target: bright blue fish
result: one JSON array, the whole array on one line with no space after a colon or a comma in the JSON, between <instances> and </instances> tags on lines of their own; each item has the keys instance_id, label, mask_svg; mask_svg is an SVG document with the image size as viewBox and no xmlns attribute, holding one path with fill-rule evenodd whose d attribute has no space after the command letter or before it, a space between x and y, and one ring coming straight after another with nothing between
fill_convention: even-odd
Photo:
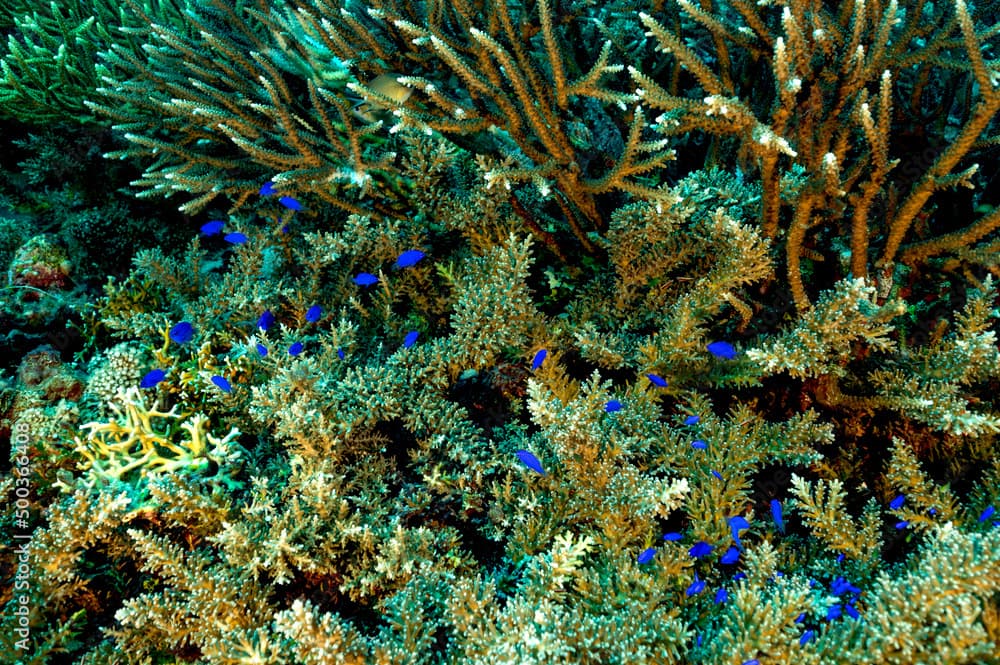
<instances>
[{"instance_id":1,"label":"bright blue fish","mask_svg":"<svg viewBox=\"0 0 1000 665\"><path fill-rule=\"evenodd\" d=\"M900 521L895 524L895 528L898 530L902 530L908 527L909 523L909 522L905 520L901 520L903 521Z\"/></svg>"},{"instance_id":2,"label":"bright blue fish","mask_svg":"<svg viewBox=\"0 0 1000 665\"><path fill-rule=\"evenodd\" d=\"M232 388L229 382L223 377L218 375L211 376L211 382L217 386L221 390L227 393L232 393Z\"/></svg>"},{"instance_id":3,"label":"bright blue fish","mask_svg":"<svg viewBox=\"0 0 1000 665\"><path fill-rule=\"evenodd\" d=\"M400 269L412 266L421 260L426 255L422 251L414 249L405 251L399 256L393 265L394 268Z\"/></svg>"},{"instance_id":4,"label":"bright blue fish","mask_svg":"<svg viewBox=\"0 0 1000 665\"><path fill-rule=\"evenodd\" d=\"M683 537L681 533L675 532L670 532L663 535L663 540L668 541L680 541Z\"/></svg>"},{"instance_id":5,"label":"bright blue fish","mask_svg":"<svg viewBox=\"0 0 1000 665\"><path fill-rule=\"evenodd\" d=\"M225 222L221 220L211 220L200 227L201 233L206 236L211 236L219 234L224 227Z\"/></svg>"},{"instance_id":6,"label":"bright blue fish","mask_svg":"<svg viewBox=\"0 0 1000 665\"><path fill-rule=\"evenodd\" d=\"M297 212L303 210L303 207L299 201L292 197L288 196L283 196L278 199L280 204L289 209Z\"/></svg>"},{"instance_id":7,"label":"bright blue fish","mask_svg":"<svg viewBox=\"0 0 1000 665\"><path fill-rule=\"evenodd\" d=\"M275 320L273 313L269 310L265 310L260 316L257 323L258 328L263 331L267 331L273 324Z\"/></svg>"},{"instance_id":8,"label":"bright blue fish","mask_svg":"<svg viewBox=\"0 0 1000 665\"><path fill-rule=\"evenodd\" d=\"M645 375L649 381L658 387L664 388L668 386L668 382L656 374L649 373Z\"/></svg>"},{"instance_id":9,"label":"bright blue fish","mask_svg":"<svg viewBox=\"0 0 1000 665\"><path fill-rule=\"evenodd\" d=\"M739 547L743 547L739 537L739 531L748 529L750 526L747 520L743 516L737 515L729 518L727 521L730 527L732 537Z\"/></svg>"},{"instance_id":10,"label":"bright blue fish","mask_svg":"<svg viewBox=\"0 0 1000 665\"><path fill-rule=\"evenodd\" d=\"M517 450L516 454L522 463L530 469L541 475L545 475L545 472L538 458L534 454L527 450Z\"/></svg>"},{"instance_id":11,"label":"bright blue fish","mask_svg":"<svg viewBox=\"0 0 1000 665\"><path fill-rule=\"evenodd\" d=\"M807 616L807 615L804 611L798 615L794 621L794 623L798 624L804 622ZM809 581L811 589L815 586L815 581L810 579Z\"/></svg>"},{"instance_id":12,"label":"bright blue fish","mask_svg":"<svg viewBox=\"0 0 1000 665\"><path fill-rule=\"evenodd\" d=\"M702 592L706 585L705 581L699 579L697 573L695 573L693 582L687 589L685 594L689 597L695 595Z\"/></svg>"},{"instance_id":13,"label":"bright blue fish","mask_svg":"<svg viewBox=\"0 0 1000 665\"><path fill-rule=\"evenodd\" d=\"M154 387L165 378L166 374L164 370L158 368L152 370L145 375L142 379L139 387L145 389Z\"/></svg>"},{"instance_id":14,"label":"bright blue fish","mask_svg":"<svg viewBox=\"0 0 1000 665\"><path fill-rule=\"evenodd\" d=\"M345 356L344 352L342 348L338 348L336 353L339 359L343 360Z\"/></svg>"},{"instance_id":15,"label":"bright blue fish","mask_svg":"<svg viewBox=\"0 0 1000 665\"><path fill-rule=\"evenodd\" d=\"M403 346L405 348L409 348L415 343L419 336L419 331L411 331L407 333L404 339Z\"/></svg>"},{"instance_id":16,"label":"bright blue fish","mask_svg":"<svg viewBox=\"0 0 1000 665\"><path fill-rule=\"evenodd\" d=\"M263 357L267 356L268 352L267 348L263 344L257 343L256 345L256 349L259 355Z\"/></svg>"},{"instance_id":17,"label":"bright blue fish","mask_svg":"<svg viewBox=\"0 0 1000 665\"><path fill-rule=\"evenodd\" d=\"M532 366L532 370L536 370L541 366L545 359L547 355L547 349L540 349L535 355L533 359Z\"/></svg>"},{"instance_id":18,"label":"bright blue fish","mask_svg":"<svg viewBox=\"0 0 1000 665\"><path fill-rule=\"evenodd\" d=\"M734 359L736 356L736 350L730 343L723 341L716 341L707 345L707 350L713 355L718 358L725 359Z\"/></svg>"},{"instance_id":19,"label":"bright blue fish","mask_svg":"<svg viewBox=\"0 0 1000 665\"><path fill-rule=\"evenodd\" d=\"M714 604L722 604L728 601L728 593L724 588L720 588L716 593L714 599Z\"/></svg>"},{"instance_id":20,"label":"bright blue fish","mask_svg":"<svg viewBox=\"0 0 1000 665\"><path fill-rule=\"evenodd\" d=\"M173 326L169 332L169 338L176 343L181 345L185 344L193 339L194 332L192 324L186 321L181 321Z\"/></svg>"},{"instance_id":21,"label":"bright blue fish","mask_svg":"<svg viewBox=\"0 0 1000 665\"><path fill-rule=\"evenodd\" d=\"M637 559L637 563L641 565L650 563L653 559L656 553L656 548L651 547L644 550L638 555Z\"/></svg>"},{"instance_id":22,"label":"bright blue fish","mask_svg":"<svg viewBox=\"0 0 1000 665\"><path fill-rule=\"evenodd\" d=\"M780 533L785 534L785 524L784 524L782 507L780 501L776 499L772 499L770 503L772 518Z\"/></svg>"},{"instance_id":23,"label":"bright blue fish","mask_svg":"<svg viewBox=\"0 0 1000 665\"><path fill-rule=\"evenodd\" d=\"M691 447L697 449L707 449L707 443L702 440L695 440L691 442Z\"/></svg>"},{"instance_id":24,"label":"bright blue fish","mask_svg":"<svg viewBox=\"0 0 1000 665\"><path fill-rule=\"evenodd\" d=\"M802 647L810 641L811 641L814 635L814 631L810 629L807 629L800 638L799 643Z\"/></svg>"},{"instance_id":25,"label":"bright blue fish","mask_svg":"<svg viewBox=\"0 0 1000 665\"><path fill-rule=\"evenodd\" d=\"M740 553L738 548L734 546L730 546L720 558L720 563L729 565L734 564L739 560Z\"/></svg>"},{"instance_id":26,"label":"bright blue fish","mask_svg":"<svg viewBox=\"0 0 1000 665\"><path fill-rule=\"evenodd\" d=\"M379 281L378 277L370 273L364 272L360 272L352 279L358 286L371 286Z\"/></svg>"},{"instance_id":27,"label":"bright blue fish","mask_svg":"<svg viewBox=\"0 0 1000 665\"><path fill-rule=\"evenodd\" d=\"M979 522L984 522L994 515L995 511L994 506L990 505L982 511L978 519Z\"/></svg>"},{"instance_id":28,"label":"bright blue fish","mask_svg":"<svg viewBox=\"0 0 1000 665\"><path fill-rule=\"evenodd\" d=\"M854 619L859 619L860 615L854 606L853 602L850 602L844 605L844 610L848 616Z\"/></svg>"},{"instance_id":29,"label":"bright blue fish","mask_svg":"<svg viewBox=\"0 0 1000 665\"><path fill-rule=\"evenodd\" d=\"M861 594L861 590L857 587L849 582L842 576L837 576L831 583L831 590L834 595L839 596L845 593Z\"/></svg>"},{"instance_id":30,"label":"bright blue fish","mask_svg":"<svg viewBox=\"0 0 1000 665\"><path fill-rule=\"evenodd\" d=\"M620 411L623 405L617 400L611 400L606 403L605 407L605 411L610 413Z\"/></svg>"},{"instance_id":31,"label":"bright blue fish","mask_svg":"<svg viewBox=\"0 0 1000 665\"><path fill-rule=\"evenodd\" d=\"M266 181L261 187L259 191L259 195L267 197L268 196L274 196L277 192L272 181Z\"/></svg>"},{"instance_id":32,"label":"bright blue fish","mask_svg":"<svg viewBox=\"0 0 1000 665\"><path fill-rule=\"evenodd\" d=\"M290 346L288 350L288 354L294 357L298 355L302 352L303 348L303 344L300 342L295 342Z\"/></svg>"},{"instance_id":33,"label":"bright blue fish","mask_svg":"<svg viewBox=\"0 0 1000 665\"><path fill-rule=\"evenodd\" d=\"M307 322L314 323L320 320L323 314L323 308L319 305L312 305L307 311L305 317Z\"/></svg>"},{"instance_id":34,"label":"bright blue fish","mask_svg":"<svg viewBox=\"0 0 1000 665\"><path fill-rule=\"evenodd\" d=\"M692 425L696 424L700 421L700 417L697 415L691 415L686 417L684 421L684 425Z\"/></svg>"},{"instance_id":35,"label":"bright blue fish","mask_svg":"<svg viewBox=\"0 0 1000 665\"><path fill-rule=\"evenodd\" d=\"M689 550L689 555L695 558L699 558L703 556L708 556L714 548L713 546L703 541L697 541Z\"/></svg>"},{"instance_id":36,"label":"bright blue fish","mask_svg":"<svg viewBox=\"0 0 1000 665\"><path fill-rule=\"evenodd\" d=\"M723 476L716 470L711 470L711 474L719 480L721 481L723 480Z\"/></svg>"},{"instance_id":37,"label":"bright blue fish","mask_svg":"<svg viewBox=\"0 0 1000 665\"><path fill-rule=\"evenodd\" d=\"M244 234L240 232L234 232L225 235L224 238L225 241L231 244L244 244L248 241L248 237Z\"/></svg>"},{"instance_id":38,"label":"bright blue fish","mask_svg":"<svg viewBox=\"0 0 1000 665\"><path fill-rule=\"evenodd\" d=\"M905 501L905 495L898 495L891 501L889 505L890 509L895 510L899 510L903 505Z\"/></svg>"},{"instance_id":39,"label":"bright blue fish","mask_svg":"<svg viewBox=\"0 0 1000 665\"><path fill-rule=\"evenodd\" d=\"M743 665L760 665L760 661L757 659L751 659L749 660L745 661L741 664Z\"/></svg>"}]
</instances>

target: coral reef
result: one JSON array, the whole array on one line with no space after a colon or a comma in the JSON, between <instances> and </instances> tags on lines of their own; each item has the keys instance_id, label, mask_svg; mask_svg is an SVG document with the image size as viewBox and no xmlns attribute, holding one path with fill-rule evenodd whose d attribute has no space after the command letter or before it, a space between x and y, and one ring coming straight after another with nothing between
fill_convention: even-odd
<instances>
[{"instance_id":1,"label":"coral reef","mask_svg":"<svg viewBox=\"0 0 1000 665\"><path fill-rule=\"evenodd\" d=\"M70 2L42 7L0 0L7 45L0 53L0 196L0 252L11 260L0 313L0 428L4 539L0 544L0 661L15 663L729 664L1000 663L1000 386L997 150L1000 84L995 3L880 1L461 2L297 0Z\"/></svg>"}]
</instances>

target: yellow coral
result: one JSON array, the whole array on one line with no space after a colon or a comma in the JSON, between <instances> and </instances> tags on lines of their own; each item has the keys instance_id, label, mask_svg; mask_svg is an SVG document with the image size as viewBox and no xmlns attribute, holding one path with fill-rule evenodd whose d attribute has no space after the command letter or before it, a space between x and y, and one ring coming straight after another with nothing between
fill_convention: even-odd
<instances>
[{"instance_id":1,"label":"yellow coral","mask_svg":"<svg viewBox=\"0 0 1000 665\"><path fill-rule=\"evenodd\" d=\"M105 479L123 480L126 475L135 470L140 477L179 471L199 471L209 468L212 463L219 464L235 462L239 456L238 449L228 445L241 433L235 427L220 439L207 430L207 418L201 414L190 415L179 412L176 405L166 412L147 407L138 389L131 388L110 404L114 414L108 422L90 422L81 427L88 432L85 439L76 438L76 451L84 458L80 463L80 468Z\"/></svg>"}]
</instances>

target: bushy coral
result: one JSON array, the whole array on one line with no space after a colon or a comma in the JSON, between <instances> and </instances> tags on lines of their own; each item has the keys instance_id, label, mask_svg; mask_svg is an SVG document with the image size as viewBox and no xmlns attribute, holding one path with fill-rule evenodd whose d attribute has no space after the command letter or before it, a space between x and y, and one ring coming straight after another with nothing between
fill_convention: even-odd
<instances>
[{"instance_id":1,"label":"bushy coral","mask_svg":"<svg viewBox=\"0 0 1000 665\"><path fill-rule=\"evenodd\" d=\"M87 102L130 146L113 154L142 164L141 196L187 195L186 212L225 205L179 230L188 242L136 251L128 277L108 280L80 327L88 337L73 366L43 350L24 359L13 399L14 464L41 466L0 484L11 500L3 519L25 543L2 554L25 594L5 593L0 659L41 662L62 649L81 662L328 663L973 663L997 661L1000 630L997 294L993 189L954 204L949 188L990 184L984 167L962 161L996 145L995 26L980 22L963 2L821 5L804 3L589 3L213 2L128 4L121 12L122 37L102 46L101 82ZM96 252L125 218L143 224L121 207L106 220L98 208L62 216L76 252ZM896 176L921 113L936 113L937 149L914 171ZM38 529L16 514L23 478L46 509ZM953 224L943 209L983 211L969 226ZM79 404L63 393L83 368L88 374ZM60 23L40 19L14 26L33 35Z\"/></svg>"}]
</instances>

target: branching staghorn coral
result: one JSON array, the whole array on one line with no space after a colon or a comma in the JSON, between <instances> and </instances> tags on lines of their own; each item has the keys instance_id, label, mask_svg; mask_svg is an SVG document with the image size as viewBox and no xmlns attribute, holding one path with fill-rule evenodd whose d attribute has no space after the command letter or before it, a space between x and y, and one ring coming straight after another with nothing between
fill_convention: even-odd
<instances>
[{"instance_id":1,"label":"branching staghorn coral","mask_svg":"<svg viewBox=\"0 0 1000 665\"><path fill-rule=\"evenodd\" d=\"M982 57L997 33L995 26L976 27L965 3L857 2L842 4L840 12L802 0L774 3L699 6L679 0L679 18L665 11L640 15L648 34L698 85L681 91L675 78L667 82L636 67L629 68L643 101L663 113L656 120L657 130L670 137L696 131L715 137L715 145L730 136L738 140L744 163L758 170L763 190L761 226L766 238L775 239L784 225L787 277L799 309L809 306L802 274L802 258L823 256L809 249L813 239L829 228L848 245L850 275L858 279L876 271L884 292L892 285L894 262L909 263L975 243L1000 226L1000 215L990 212L961 230L912 243L912 227L935 191L960 186L973 187L978 166L969 159L991 143L1000 101L996 64ZM893 138L903 131L922 132L921 124L935 109L944 123L952 109L944 105L959 89L965 101L948 143L915 155ZM711 40L699 50L685 44L688 33L672 26L687 24ZM782 191L782 178L799 166L805 178L794 194ZM754 71L759 58L771 71L770 90L761 91ZM892 172L905 158L904 175Z\"/></svg>"},{"instance_id":2,"label":"branching staghorn coral","mask_svg":"<svg viewBox=\"0 0 1000 665\"><path fill-rule=\"evenodd\" d=\"M392 180L392 153L384 148L385 139L372 135L378 127L352 116L351 106L341 93L349 74L335 72L325 78L317 71L304 80L281 69L287 61L275 52L283 43L266 2L231 4L219 1L197 8L186 6L182 20L170 21L135 4L129 5L143 22L142 37L157 47L141 50L116 42L103 52L102 86L95 91L95 101L87 103L96 114L110 118L135 146L108 156L120 158L153 158L143 178L133 184L150 189L143 194L168 196L180 192L198 195L180 208L195 213L218 196L228 196L238 208L267 181L273 181L279 190L300 193L311 192L320 200L350 212L387 212L389 204L401 200L401 184ZM357 194L377 189L380 198L357 201ZM326 63L336 71L337 62ZM303 85L304 99L297 94Z\"/></svg>"},{"instance_id":3,"label":"branching staghorn coral","mask_svg":"<svg viewBox=\"0 0 1000 665\"><path fill-rule=\"evenodd\" d=\"M59 121L91 122L95 119L84 104L100 83L97 53L115 42L137 51L142 43L129 32L140 24L135 15L123 7L121 3L99 0L95 2L36 3L6 2L0 8L0 18L13 24L13 29L7 36L6 46L0 53L0 114L35 124ZM175 3L169 0L145 0L144 6L165 21L179 16Z\"/></svg>"},{"instance_id":4,"label":"branching staghorn coral","mask_svg":"<svg viewBox=\"0 0 1000 665\"><path fill-rule=\"evenodd\" d=\"M130 487L140 504L147 491L145 484L151 479L161 475L175 474L179 475L190 474L216 477L210 482L220 482L231 489L237 486L230 477L242 454L233 440L240 434L235 428L220 439L207 430L207 418L202 414L187 415L180 413L177 404L165 412L147 406L138 389L133 387L120 398L121 404L111 403L112 417L108 422L90 422L80 427L87 432L85 439L76 438L76 450L81 459L79 466L85 473L84 486L95 488L110 486L115 488Z\"/></svg>"}]
</instances>

